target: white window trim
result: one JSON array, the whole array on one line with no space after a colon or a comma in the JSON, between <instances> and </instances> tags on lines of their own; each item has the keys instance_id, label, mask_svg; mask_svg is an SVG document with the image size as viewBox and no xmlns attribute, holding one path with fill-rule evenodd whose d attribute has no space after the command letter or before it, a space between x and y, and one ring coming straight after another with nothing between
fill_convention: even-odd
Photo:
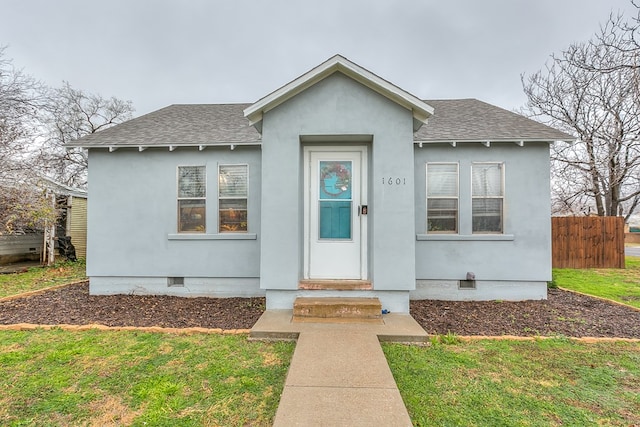
<instances>
[{"instance_id":1,"label":"white window trim","mask_svg":"<svg viewBox=\"0 0 640 427\"><path fill-rule=\"evenodd\" d=\"M199 233L197 234L181 233L179 234L171 233L166 236L168 240L257 240L257 233L237 233L206 234Z\"/></svg>"},{"instance_id":2,"label":"white window trim","mask_svg":"<svg viewBox=\"0 0 640 427\"><path fill-rule=\"evenodd\" d=\"M505 204L506 184L505 180L506 172L506 166L504 161L483 161L481 162L471 162L470 185L470 192L472 205L471 209L472 235L501 235L505 234ZM473 199L502 199L501 210L501 231L489 232L485 231L481 232L473 232ZM495 165L497 164L501 165L501 196L473 196L473 167L476 165Z\"/></svg>"},{"instance_id":3,"label":"white window trim","mask_svg":"<svg viewBox=\"0 0 640 427\"><path fill-rule=\"evenodd\" d=\"M428 235L457 235L460 231L460 166L459 162L425 162L425 215L426 219L425 230ZM449 196L447 197L431 197L431 199L454 199L457 201L456 229L455 231L428 231L429 213L428 203L430 198L428 195L429 190L428 185L429 187L428 173L429 165L456 165L456 191L457 195L454 197Z\"/></svg>"},{"instance_id":4,"label":"white window trim","mask_svg":"<svg viewBox=\"0 0 640 427\"><path fill-rule=\"evenodd\" d=\"M195 165L191 164L185 164L176 166L176 211L177 215L176 220L176 230L178 231L178 235L187 235L191 234L196 235L201 235L206 234L207 226L207 197L208 191L207 168L206 164L199 164ZM180 200L204 200L205 206L205 228L202 232L192 231L179 231L180 227ZM180 187L180 169L185 167L203 167L205 171L205 178L204 182L205 190L205 197L179 197Z\"/></svg>"},{"instance_id":5,"label":"white window trim","mask_svg":"<svg viewBox=\"0 0 640 427\"><path fill-rule=\"evenodd\" d=\"M217 205L216 214L217 230L219 235L244 235L248 234L249 228L249 206L250 184L250 168L248 163L218 163L217 168L216 182L217 184ZM220 230L220 200L232 200L235 199L246 199L247 207L246 209L247 213L247 231L224 231ZM246 166L247 181L246 192L246 196L242 197L224 197L220 196L220 187L219 183L220 175L220 168L226 166Z\"/></svg>"},{"instance_id":6,"label":"white window trim","mask_svg":"<svg viewBox=\"0 0 640 427\"><path fill-rule=\"evenodd\" d=\"M470 235L454 234L416 234L416 240L419 241L515 241L515 235L499 234L495 234L474 234Z\"/></svg>"}]
</instances>

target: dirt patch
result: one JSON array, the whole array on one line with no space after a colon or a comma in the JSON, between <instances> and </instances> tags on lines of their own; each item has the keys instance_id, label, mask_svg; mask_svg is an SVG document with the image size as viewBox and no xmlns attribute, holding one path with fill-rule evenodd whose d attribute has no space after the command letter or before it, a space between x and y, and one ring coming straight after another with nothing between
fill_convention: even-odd
<instances>
[{"instance_id":1,"label":"dirt patch","mask_svg":"<svg viewBox=\"0 0 640 427\"><path fill-rule=\"evenodd\" d=\"M109 426L130 425L136 417L140 415L143 411L143 408L134 411L125 405L122 401L122 399L116 396L106 396L102 399L91 403L88 407L92 415L92 417L88 424L91 426Z\"/></svg>"},{"instance_id":2,"label":"dirt patch","mask_svg":"<svg viewBox=\"0 0 640 427\"><path fill-rule=\"evenodd\" d=\"M265 309L265 298L191 298L164 296L117 295L111 296L89 296L88 283L82 283L48 291L41 294L0 302L0 324L30 323L39 324L99 324L109 326L156 326L172 328L200 327L204 328L241 329L251 328ZM411 314L429 334L487 335L550 336L640 338L640 311L614 303L558 289L549 289L547 301L502 302L498 301L482 302L438 301L427 300L411 302Z\"/></svg>"}]
</instances>

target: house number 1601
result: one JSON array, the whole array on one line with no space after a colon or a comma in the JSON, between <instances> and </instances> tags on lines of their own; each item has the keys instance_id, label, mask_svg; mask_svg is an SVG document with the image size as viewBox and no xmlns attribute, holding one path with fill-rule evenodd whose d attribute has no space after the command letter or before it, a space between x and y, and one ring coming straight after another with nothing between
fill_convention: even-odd
<instances>
[{"instance_id":1,"label":"house number 1601","mask_svg":"<svg viewBox=\"0 0 640 427\"><path fill-rule=\"evenodd\" d=\"M388 186L397 185L406 185L406 178L402 178L396 177L398 178L390 177L383 177L382 180L383 185L390 185Z\"/></svg>"}]
</instances>

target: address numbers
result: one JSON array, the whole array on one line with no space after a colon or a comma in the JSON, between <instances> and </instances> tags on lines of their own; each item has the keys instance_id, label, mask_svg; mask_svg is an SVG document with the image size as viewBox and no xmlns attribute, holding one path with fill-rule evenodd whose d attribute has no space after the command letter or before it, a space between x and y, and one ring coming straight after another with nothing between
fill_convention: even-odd
<instances>
[{"instance_id":1,"label":"address numbers","mask_svg":"<svg viewBox=\"0 0 640 427\"><path fill-rule=\"evenodd\" d=\"M398 177L383 177L382 180L382 184L388 186L394 186L406 185L406 178Z\"/></svg>"}]
</instances>

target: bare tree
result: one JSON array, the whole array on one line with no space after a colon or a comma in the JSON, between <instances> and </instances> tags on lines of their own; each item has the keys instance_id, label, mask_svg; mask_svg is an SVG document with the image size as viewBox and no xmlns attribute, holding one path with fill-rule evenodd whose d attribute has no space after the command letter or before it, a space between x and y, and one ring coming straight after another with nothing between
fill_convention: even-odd
<instances>
[{"instance_id":1,"label":"bare tree","mask_svg":"<svg viewBox=\"0 0 640 427\"><path fill-rule=\"evenodd\" d=\"M24 168L23 160L30 146L29 142L35 130L38 110L44 105L44 99L42 95L42 84L20 70L14 68L11 60L5 57L6 47L0 46L0 179L6 179Z\"/></svg>"},{"instance_id":2,"label":"bare tree","mask_svg":"<svg viewBox=\"0 0 640 427\"><path fill-rule=\"evenodd\" d=\"M40 159L41 167L59 182L72 186L82 187L86 186L87 153L80 148L66 149L65 144L76 139L86 136L131 119L134 109L131 102L118 99L114 97L104 99L101 95L87 93L71 87L69 83L64 82L61 88L51 90L49 96L49 106L44 112L43 122L46 131Z\"/></svg>"},{"instance_id":3,"label":"bare tree","mask_svg":"<svg viewBox=\"0 0 640 427\"><path fill-rule=\"evenodd\" d=\"M626 24L621 17L612 17L593 39L587 42L573 44L565 51L552 56L545 68L527 77L522 77L523 87L528 100L525 110L532 117L578 136L574 144L556 143L552 149L554 196L554 209L559 212L586 213L593 212L601 216L623 215L627 220L638 207L640 200L640 70L631 60L637 26Z\"/></svg>"},{"instance_id":4,"label":"bare tree","mask_svg":"<svg viewBox=\"0 0 640 427\"><path fill-rule=\"evenodd\" d=\"M0 47L0 234L20 233L40 228L48 221L55 217L55 212L43 191L32 185L37 177L37 172L29 161L38 124L38 113L47 103L43 91L44 86L32 77L13 67L11 60L5 57L6 47Z\"/></svg>"},{"instance_id":5,"label":"bare tree","mask_svg":"<svg viewBox=\"0 0 640 427\"><path fill-rule=\"evenodd\" d=\"M133 110L131 103L114 98L106 99L98 95L89 94L73 88L66 82L59 89L50 89L21 70L14 68L11 60L5 57L6 47L0 47L0 234L20 233L43 228L44 224L54 222L56 213L51 203L50 191L41 185L41 177L45 176L71 186L86 186L86 153L79 149L67 151L63 145L70 141L120 123L131 118Z\"/></svg>"}]
</instances>

